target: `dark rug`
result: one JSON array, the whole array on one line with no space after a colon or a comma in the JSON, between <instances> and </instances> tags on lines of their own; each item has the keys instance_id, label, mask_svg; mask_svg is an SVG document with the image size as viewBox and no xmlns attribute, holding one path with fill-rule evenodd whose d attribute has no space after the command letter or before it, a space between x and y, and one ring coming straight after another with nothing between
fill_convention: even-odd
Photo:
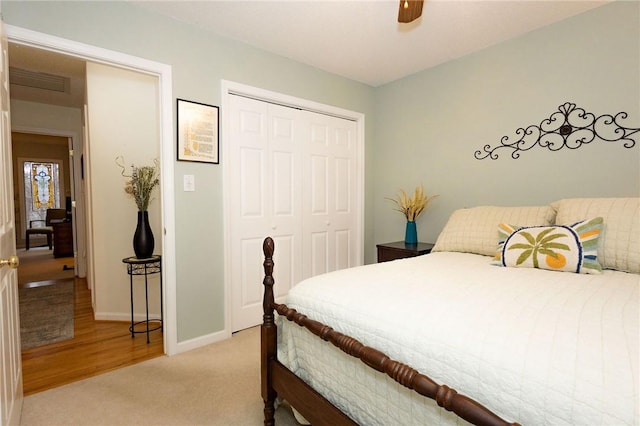
<instances>
[{"instance_id":1,"label":"dark rug","mask_svg":"<svg viewBox=\"0 0 640 426\"><path fill-rule=\"evenodd\" d=\"M20 325L22 349L26 349L49 344L73 338L74 334L74 279L60 280L46 282L46 285L34 285L19 288Z\"/></svg>"}]
</instances>

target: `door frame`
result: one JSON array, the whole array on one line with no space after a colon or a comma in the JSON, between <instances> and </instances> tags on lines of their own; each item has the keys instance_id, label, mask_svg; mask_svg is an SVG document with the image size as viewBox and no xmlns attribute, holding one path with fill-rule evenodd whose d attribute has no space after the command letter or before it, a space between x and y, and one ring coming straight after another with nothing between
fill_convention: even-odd
<instances>
[{"instance_id":1,"label":"door frame","mask_svg":"<svg viewBox=\"0 0 640 426\"><path fill-rule=\"evenodd\" d=\"M221 80L221 116L223 125L221 127L222 157L228 159L231 140L230 111L231 96L239 95L262 101L350 120L355 122L357 129L356 148L358 161L356 175L356 196L359 201L355 207L356 211L357 223L355 231L358 244L355 248L358 252L356 256L360 264L364 264L364 210L365 178L365 114L324 104L313 101L263 89L227 80ZM229 203L225 201L236 195L231 192L231 174L235 166L226 161L222 161L223 187L223 200L224 280L224 295L225 317L224 335L229 338L232 333L232 310L231 273L231 243L229 234L231 215Z\"/></svg>"},{"instance_id":2,"label":"door frame","mask_svg":"<svg viewBox=\"0 0 640 426\"><path fill-rule=\"evenodd\" d=\"M33 47L80 58L89 61L122 68L158 77L160 137L160 142L162 222L162 246L163 266L162 270L164 318L164 350L167 355L178 354L177 329L175 231L174 160L172 81L172 67L169 65L122 53L10 25L5 25L7 36L9 42Z\"/></svg>"}]
</instances>

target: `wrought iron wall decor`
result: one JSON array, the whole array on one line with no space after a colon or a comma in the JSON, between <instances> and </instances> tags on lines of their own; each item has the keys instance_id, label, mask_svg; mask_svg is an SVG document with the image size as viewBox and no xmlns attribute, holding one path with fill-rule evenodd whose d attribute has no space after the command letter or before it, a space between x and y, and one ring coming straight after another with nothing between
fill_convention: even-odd
<instances>
[{"instance_id":1,"label":"wrought iron wall decor","mask_svg":"<svg viewBox=\"0 0 640 426\"><path fill-rule=\"evenodd\" d=\"M474 151L474 157L479 160L490 158L494 160L498 159L498 150L507 149L513 159L519 158L521 152L528 151L536 146L545 147L552 151L557 151L563 148L576 149L593 141L596 137L607 142L623 142L624 148L632 148L636 143L634 134L640 132L640 128L632 128L621 125L620 121L627 118L627 112L620 112L614 115L606 114L597 117L572 103L567 102L559 106L558 111L551 114L549 118L544 120L538 125L531 125L525 128L518 128L515 133L519 139L511 143L509 136L503 136L498 146L485 145L482 150Z\"/></svg>"}]
</instances>

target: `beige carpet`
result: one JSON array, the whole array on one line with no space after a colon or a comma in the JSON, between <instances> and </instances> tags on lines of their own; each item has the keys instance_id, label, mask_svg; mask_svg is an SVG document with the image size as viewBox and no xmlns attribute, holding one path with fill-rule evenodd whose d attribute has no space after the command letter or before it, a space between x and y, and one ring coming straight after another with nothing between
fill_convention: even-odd
<instances>
[{"instance_id":1,"label":"beige carpet","mask_svg":"<svg viewBox=\"0 0 640 426\"><path fill-rule=\"evenodd\" d=\"M65 280L47 281L35 286L24 285L19 287L20 333L22 350L70 339L74 337L74 279Z\"/></svg>"},{"instance_id":2,"label":"beige carpet","mask_svg":"<svg viewBox=\"0 0 640 426\"><path fill-rule=\"evenodd\" d=\"M260 394L259 326L236 333L231 339L170 357L161 357L105 374L25 397L21 424L25 426L38 425L113 425L222 425L247 426L263 424L263 404ZM288 406L284 405L276 410L276 426L293 426L297 424Z\"/></svg>"}]
</instances>

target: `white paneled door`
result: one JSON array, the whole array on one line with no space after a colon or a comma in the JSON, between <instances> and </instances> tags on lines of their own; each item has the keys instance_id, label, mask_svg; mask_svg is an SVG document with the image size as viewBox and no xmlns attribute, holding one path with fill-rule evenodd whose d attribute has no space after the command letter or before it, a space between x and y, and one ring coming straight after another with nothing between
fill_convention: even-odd
<instances>
[{"instance_id":1,"label":"white paneled door","mask_svg":"<svg viewBox=\"0 0 640 426\"><path fill-rule=\"evenodd\" d=\"M356 127L354 122L322 114L306 112L305 117L308 121L305 126L307 137L305 141L306 151L302 179L306 186L303 207L303 276L308 277L323 273L358 265L355 232L357 226L356 165L357 161L356 138Z\"/></svg>"},{"instance_id":2,"label":"white paneled door","mask_svg":"<svg viewBox=\"0 0 640 426\"><path fill-rule=\"evenodd\" d=\"M226 201L229 205L230 271L232 306L232 332L259 324L262 320L263 268L262 242L266 236L271 236L275 243L275 299L281 303L291 287L304 278L321 273L356 265L360 263L356 239L358 192L355 188L357 155L356 142L356 124L352 121L239 96L233 94L230 98L229 162L230 172L229 196Z\"/></svg>"},{"instance_id":3,"label":"white paneled door","mask_svg":"<svg viewBox=\"0 0 640 426\"><path fill-rule=\"evenodd\" d=\"M9 104L8 61L7 40L1 27L2 37L0 63L0 165L1 169L0 176L0 365L0 426L20 424L20 419L23 399L20 338L20 334L16 260L15 228L13 194Z\"/></svg>"},{"instance_id":4,"label":"white paneled door","mask_svg":"<svg viewBox=\"0 0 640 426\"><path fill-rule=\"evenodd\" d=\"M281 266L276 272L278 284L274 291L277 299L285 295L291 286L301 278L301 264L294 262L301 257L301 191L300 176L302 155L295 123L297 111L287 108L238 96L231 96L231 142L233 146L229 153L232 170L231 194L226 201L230 203L231 267L232 297L233 309L232 316L233 332L256 325L261 321L262 309L262 245L263 239L268 235L272 236L277 248L274 261Z\"/></svg>"}]
</instances>

